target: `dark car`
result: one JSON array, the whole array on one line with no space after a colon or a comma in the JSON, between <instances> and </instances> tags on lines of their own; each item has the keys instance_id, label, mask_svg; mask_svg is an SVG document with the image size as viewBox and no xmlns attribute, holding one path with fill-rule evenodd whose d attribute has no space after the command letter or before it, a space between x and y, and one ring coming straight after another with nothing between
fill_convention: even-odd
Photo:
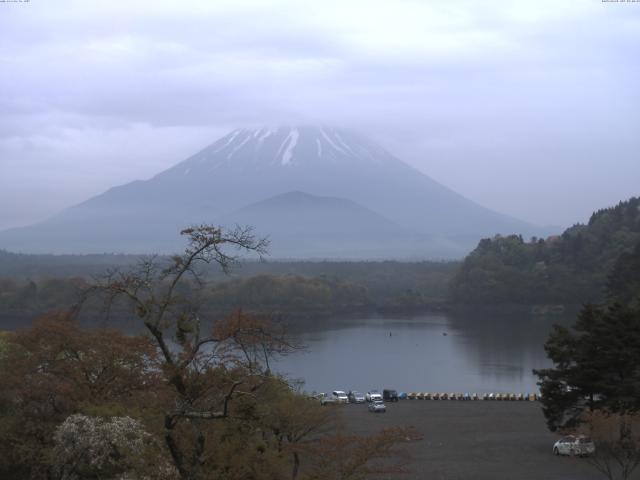
<instances>
[{"instance_id":1,"label":"dark car","mask_svg":"<svg viewBox=\"0 0 640 480\"><path fill-rule=\"evenodd\" d=\"M396 390L388 389L384 389L383 392L383 400L386 401L393 402L397 402L399 398Z\"/></svg>"}]
</instances>

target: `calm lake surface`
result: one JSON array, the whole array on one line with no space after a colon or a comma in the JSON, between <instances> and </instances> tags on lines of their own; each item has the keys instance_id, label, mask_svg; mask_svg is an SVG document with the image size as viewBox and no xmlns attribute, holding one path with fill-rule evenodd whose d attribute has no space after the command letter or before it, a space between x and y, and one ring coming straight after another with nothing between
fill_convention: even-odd
<instances>
[{"instance_id":1,"label":"calm lake surface","mask_svg":"<svg viewBox=\"0 0 640 480\"><path fill-rule=\"evenodd\" d=\"M532 316L527 315L475 313L471 314L424 314L408 317L374 317L344 320L318 321L310 326L299 326L291 333L307 347L305 351L292 354L279 360L273 368L291 378L305 379L305 391L357 390L365 392L371 389L393 388L400 391L463 392L489 393L494 392L537 392L536 380L531 369L551 366L542 347L554 323L571 324L574 318Z\"/></svg>"},{"instance_id":2,"label":"calm lake surface","mask_svg":"<svg viewBox=\"0 0 640 480\"><path fill-rule=\"evenodd\" d=\"M569 325L575 321L575 315L543 317L526 314L501 314L479 311L465 314L433 313L408 316L370 316L358 318L326 319L292 323L290 333L297 341L306 345L306 349L278 360L271 367L293 379L303 379L305 391L329 392L336 389L367 391L371 389L393 388L402 391L491 393L506 392L537 392L536 379L530 370L550 366L543 345L554 323ZM10 330L28 324L25 320L0 318L0 329Z\"/></svg>"}]
</instances>

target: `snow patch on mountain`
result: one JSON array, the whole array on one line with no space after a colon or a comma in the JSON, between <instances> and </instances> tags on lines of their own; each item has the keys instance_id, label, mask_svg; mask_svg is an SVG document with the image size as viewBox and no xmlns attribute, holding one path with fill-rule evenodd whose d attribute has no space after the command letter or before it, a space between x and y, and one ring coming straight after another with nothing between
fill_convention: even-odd
<instances>
[{"instance_id":1,"label":"snow patch on mountain","mask_svg":"<svg viewBox=\"0 0 640 480\"><path fill-rule=\"evenodd\" d=\"M334 134L336 139L340 142L345 149L355 157L358 155L352 150L352 149L347 142L345 142L339 134L340 133L335 132Z\"/></svg>"},{"instance_id":2,"label":"snow patch on mountain","mask_svg":"<svg viewBox=\"0 0 640 480\"><path fill-rule=\"evenodd\" d=\"M217 153L222 151L226 149L235 139L242 130L238 129L231 132L227 137L226 136L227 140L220 148L216 149L212 152L210 153Z\"/></svg>"},{"instance_id":3,"label":"snow patch on mountain","mask_svg":"<svg viewBox=\"0 0 640 480\"><path fill-rule=\"evenodd\" d=\"M282 146L287 145L286 149L282 156L281 164L286 165L290 164L293 154L293 150L298 142L299 136L299 132L296 128L290 131L290 132Z\"/></svg>"},{"instance_id":4,"label":"snow patch on mountain","mask_svg":"<svg viewBox=\"0 0 640 480\"><path fill-rule=\"evenodd\" d=\"M240 149L250 140L251 140L251 136L249 132L248 131L245 137L239 144L234 146L230 153L226 156L229 161L233 155Z\"/></svg>"},{"instance_id":5,"label":"snow patch on mountain","mask_svg":"<svg viewBox=\"0 0 640 480\"><path fill-rule=\"evenodd\" d=\"M273 129L266 127L264 127L260 129L255 131L254 136L258 136L257 140L258 142L258 147L262 144L264 140L275 133L275 130L271 130Z\"/></svg>"},{"instance_id":6,"label":"snow patch on mountain","mask_svg":"<svg viewBox=\"0 0 640 480\"><path fill-rule=\"evenodd\" d=\"M344 150L334 142L326 132L324 128L320 128L320 132L323 138L330 144L333 149L338 151L346 155L348 155L346 151Z\"/></svg>"}]
</instances>

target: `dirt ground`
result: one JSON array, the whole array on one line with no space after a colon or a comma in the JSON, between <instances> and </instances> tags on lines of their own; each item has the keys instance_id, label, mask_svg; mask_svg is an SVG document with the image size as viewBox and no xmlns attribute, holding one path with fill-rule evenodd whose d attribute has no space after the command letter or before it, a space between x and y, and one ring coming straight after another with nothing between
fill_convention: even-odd
<instances>
[{"instance_id":1,"label":"dirt ground","mask_svg":"<svg viewBox=\"0 0 640 480\"><path fill-rule=\"evenodd\" d=\"M540 404L535 402L457 401L406 400L387 405L387 412L376 414L369 412L366 405L347 405L339 407L327 407L340 409L346 428L358 434L372 434L384 427L411 425L415 427L424 435L424 440L407 445L407 449L413 459L410 464L411 474L394 477L401 479L459 480L463 479L486 480L592 480L605 478L582 458L557 457L552 454L552 447L558 436L549 432L546 427Z\"/></svg>"}]
</instances>

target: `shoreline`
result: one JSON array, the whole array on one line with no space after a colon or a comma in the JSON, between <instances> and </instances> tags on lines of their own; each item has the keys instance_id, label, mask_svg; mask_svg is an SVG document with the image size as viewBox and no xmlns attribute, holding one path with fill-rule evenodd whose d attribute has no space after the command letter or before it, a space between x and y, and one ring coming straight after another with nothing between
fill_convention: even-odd
<instances>
[{"instance_id":1,"label":"shoreline","mask_svg":"<svg viewBox=\"0 0 640 480\"><path fill-rule=\"evenodd\" d=\"M563 305L561 310L558 306L508 304L494 305L465 305L445 303L439 303L430 305L410 306L365 305L346 309L319 311L283 312L272 311L266 314L292 327L313 322L362 320L363 315L375 318L384 318L389 316L400 318L409 318L424 314L479 315L480 317L490 315L525 315L533 317L561 318L574 317L582 307L578 305ZM46 311L35 311L28 312L22 311L0 312L0 329L9 331L30 326L39 317L46 314ZM131 327L131 317L121 318L113 316L109 322L114 328ZM86 317L80 319L81 324L90 328L97 326L104 325L104 320L95 316L91 318ZM249 313L259 313L250 309L242 309ZM225 310L222 315L229 313Z\"/></svg>"}]
</instances>

